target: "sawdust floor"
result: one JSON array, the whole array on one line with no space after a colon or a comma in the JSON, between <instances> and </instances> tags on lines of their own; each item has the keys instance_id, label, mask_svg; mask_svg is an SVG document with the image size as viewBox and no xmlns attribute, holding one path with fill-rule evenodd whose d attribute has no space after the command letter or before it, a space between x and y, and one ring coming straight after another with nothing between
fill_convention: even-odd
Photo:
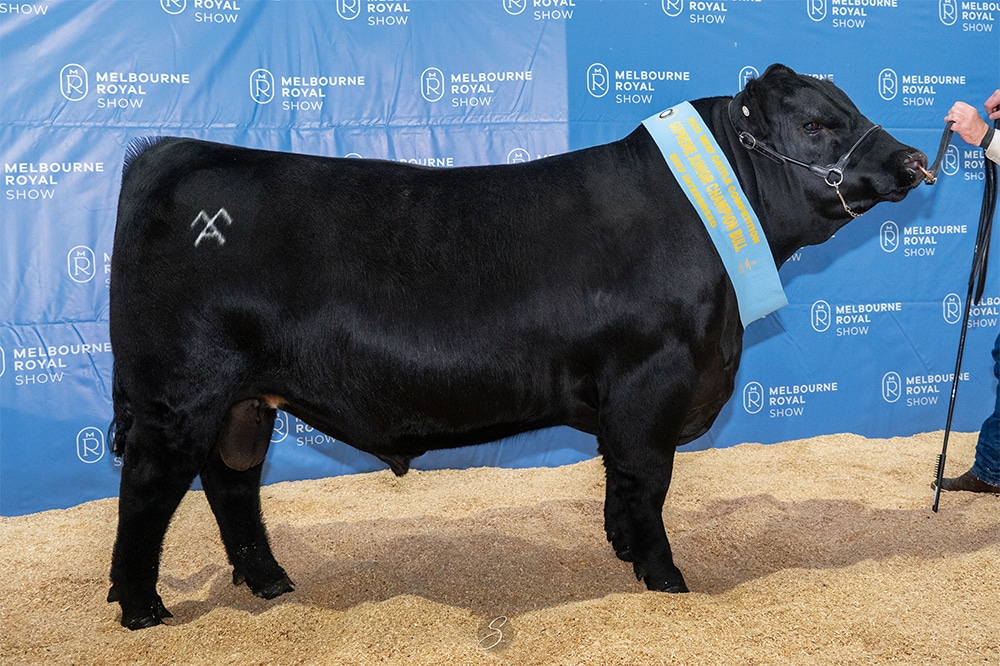
<instances>
[{"instance_id":1,"label":"sawdust floor","mask_svg":"<svg viewBox=\"0 0 1000 666\"><path fill-rule=\"evenodd\" d=\"M264 489L264 509L276 555L297 585L296 591L266 602L235 586L203 494L189 493L167 533L159 590L174 618L167 625L132 633L118 625L118 606L104 602L116 517L116 499L16 518L0 518L0 663L9 664L531 664L1000 664L1000 496L945 493L939 514L931 513L931 481L942 433L929 434L876 441L851 435L680 454L664 514L676 559L693 593L679 596L647 592L606 543L602 527L603 475L599 459L557 469L414 472L398 480L388 472L279 484ZM951 439L948 476L966 471L971 461L975 434L957 434Z\"/></svg>"}]
</instances>

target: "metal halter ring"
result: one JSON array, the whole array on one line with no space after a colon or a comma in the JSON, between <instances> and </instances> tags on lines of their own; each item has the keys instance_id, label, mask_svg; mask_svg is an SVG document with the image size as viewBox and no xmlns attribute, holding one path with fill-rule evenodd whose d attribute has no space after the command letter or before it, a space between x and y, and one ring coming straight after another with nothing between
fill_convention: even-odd
<instances>
[{"instance_id":1,"label":"metal halter ring","mask_svg":"<svg viewBox=\"0 0 1000 666\"><path fill-rule=\"evenodd\" d=\"M842 170L836 167L834 167L829 169L824 179L827 184L832 187L837 187L844 181L844 175ZM837 178L830 178L834 176Z\"/></svg>"}]
</instances>

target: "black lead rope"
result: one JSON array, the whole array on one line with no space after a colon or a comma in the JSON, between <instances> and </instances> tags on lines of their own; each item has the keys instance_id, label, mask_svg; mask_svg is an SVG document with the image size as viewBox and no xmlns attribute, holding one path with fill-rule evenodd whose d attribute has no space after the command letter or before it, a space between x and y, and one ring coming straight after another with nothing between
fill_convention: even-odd
<instances>
[{"instance_id":1,"label":"black lead rope","mask_svg":"<svg viewBox=\"0 0 1000 666\"><path fill-rule=\"evenodd\" d=\"M993 219L997 202L997 165L984 156L985 185L968 286L968 292L965 302L956 362L953 378L941 454L938 457L932 511L938 512L948 443L953 417L968 324L972 302L978 303L981 299L984 291ZM952 134L952 123L948 122L945 127L938 154L925 179L928 184L933 184L936 180L937 174ZM994 122L995 131L1000 128L1000 120Z\"/></svg>"},{"instance_id":2,"label":"black lead rope","mask_svg":"<svg viewBox=\"0 0 1000 666\"><path fill-rule=\"evenodd\" d=\"M934 162L928 170L923 170L925 174L925 183L929 185L935 184L945 154L953 134L952 126L954 121L948 121L945 126L939 145L938 151Z\"/></svg>"}]
</instances>

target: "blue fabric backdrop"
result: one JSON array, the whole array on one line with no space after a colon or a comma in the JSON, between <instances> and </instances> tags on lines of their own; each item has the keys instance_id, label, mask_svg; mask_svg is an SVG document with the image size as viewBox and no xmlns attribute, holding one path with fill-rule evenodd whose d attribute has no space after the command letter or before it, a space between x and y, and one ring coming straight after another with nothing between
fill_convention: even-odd
<instances>
[{"instance_id":1,"label":"blue fabric backdrop","mask_svg":"<svg viewBox=\"0 0 1000 666\"><path fill-rule=\"evenodd\" d=\"M746 79L776 60L839 84L867 115L905 142L934 152L946 110L958 98L977 105L1000 84L999 3L950 0L745 0L689 1L492 0L377 2L334 0L28 0L0 3L0 206L0 515L16 515L115 495L119 474L104 434L111 415L107 285L121 163L127 142L141 135L172 134L286 151L383 158L440 166L517 162L621 138L652 113L683 100L736 92ZM943 428L981 189L982 152L955 141L938 185L917 190L902 205L881 204L824 245L799 251L780 271L791 305L749 326L735 397L695 448L783 440L846 431L881 437ZM381 463L282 414L267 463L267 482L381 469ZM417 468L483 465L534 466L573 462L597 454L593 438L562 427L485 446L430 454L414 461ZM956 419L958 429L975 430L988 410L995 387L988 351L997 331L1000 292L992 270L985 305L974 312Z\"/></svg>"}]
</instances>

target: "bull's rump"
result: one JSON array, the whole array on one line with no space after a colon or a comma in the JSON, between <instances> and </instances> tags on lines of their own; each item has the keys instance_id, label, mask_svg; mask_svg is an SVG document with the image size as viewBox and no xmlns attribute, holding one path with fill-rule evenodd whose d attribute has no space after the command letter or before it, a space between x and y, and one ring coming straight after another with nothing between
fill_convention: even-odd
<instances>
[{"instance_id":1,"label":"bull's rump","mask_svg":"<svg viewBox=\"0 0 1000 666\"><path fill-rule=\"evenodd\" d=\"M611 144L521 165L433 170L385 161L326 158L253 150L186 139L165 139L130 159L124 175L112 267L111 332L117 372L142 399L180 401L184 395L203 396L210 385L220 406L257 394L279 395L316 427L362 448L388 450L436 436L438 446L486 440L501 434L565 423L593 432L598 388L606 376L619 375L661 346L665 329L702 323L710 315L705 290L718 290L719 276L709 267L685 264L704 250L705 235L691 232L689 211L669 210L671 180L650 188L650 172L623 157L624 146Z\"/></svg>"}]
</instances>

